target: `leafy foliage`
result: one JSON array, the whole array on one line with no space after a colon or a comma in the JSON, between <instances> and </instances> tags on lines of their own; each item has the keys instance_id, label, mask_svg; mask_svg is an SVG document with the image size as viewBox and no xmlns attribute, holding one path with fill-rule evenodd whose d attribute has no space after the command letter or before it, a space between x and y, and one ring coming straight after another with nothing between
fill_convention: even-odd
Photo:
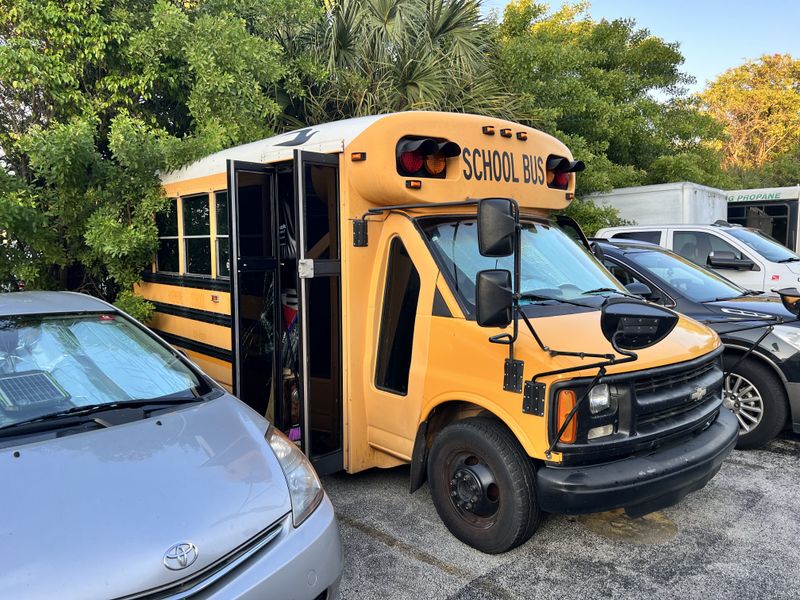
<instances>
[{"instance_id":1,"label":"leafy foliage","mask_svg":"<svg viewBox=\"0 0 800 600\"><path fill-rule=\"evenodd\" d=\"M530 123L564 140L587 165L587 170L579 179L579 194L644 183L659 183L690 178L701 183L714 184L719 178L719 159L706 143L721 135L721 128L685 97L685 86L693 80L680 70L683 59L677 45L653 36L645 29L637 29L633 20L594 21L587 15L587 4L566 5L551 14L545 5L528 0L516 0L507 6L498 30L497 52L500 77L526 98L534 116Z\"/></svg>"},{"instance_id":2,"label":"leafy foliage","mask_svg":"<svg viewBox=\"0 0 800 600\"><path fill-rule=\"evenodd\" d=\"M700 96L705 111L725 127L726 139L718 143L724 154L724 166L744 170L760 167L789 152L796 151L800 143L800 61L788 55L765 55L759 59L729 70L718 77Z\"/></svg>"},{"instance_id":3,"label":"leafy foliage","mask_svg":"<svg viewBox=\"0 0 800 600\"><path fill-rule=\"evenodd\" d=\"M164 205L156 172L181 165L199 156L273 133L282 111L275 92L290 69L276 35L264 35L268 28L288 28L296 19L314 14L312 0L228 0L173 2L165 0L144 0L133 3L122 0L0 0L0 237L0 284L9 289L23 280L28 288L67 288L91 292L111 300L130 291L156 250L157 238L154 216Z\"/></svg>"},{"instance_id":4,"label":"leafy foliage","mask_svg":"<svg viewBox=\"0 0 800 600\"><path fill-rule=\"evenodd\" d=\"M314 123L371 114L405 110L438 110L478 113L517 118L522 114L522 106L493 75L491 60L491 27L481 19L479 0L337 0L325 4L325 13L286 48L294 63L305 67L295 72L299 93L289 104L286 111L299 122Z\"/></svg>"}]
</instances>

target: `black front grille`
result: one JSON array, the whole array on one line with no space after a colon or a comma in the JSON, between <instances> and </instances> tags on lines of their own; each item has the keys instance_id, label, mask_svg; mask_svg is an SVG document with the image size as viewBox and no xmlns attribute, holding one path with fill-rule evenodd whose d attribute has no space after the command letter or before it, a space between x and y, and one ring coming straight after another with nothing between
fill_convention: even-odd
<instances>
[{"instance_id":1,"label":"black front grille","mask_svg":"<svg viewBox=\"0 0 800 600\"><path fill-rule=\"evenodd\" d=\"M569 444L559 443L556 448L562 455L562 464L591 464L624 457L642 450L650 450L699 431L708 426L716 417L722 405L723 374L721 360L722 348L694 360L658 368L614 374L603 377L599 382L609 384L612 396L617 398L618 411L595 414L591 414L586 402L580 409L576 442ZM582 379L563 382L552 387L551 398L555 399L560 388L583 390L590 380ZM590 440L588 434L591 428L612 425L615 434ZM550 435L555 436L555 410L550 423Z\"/></svg>"},{"instance_id":2,"label":"black front grille","mask_svg":"<svg viewBox=\"0 0 800 600\"><path fill-rule=\"evenodd\" d=\"M668 372L656 374L633 382L637 430L642 431L642 427L666 419L673 419L687 412L695 411L709 402L716 402L721 397L723 376L719 358L715 356L697 364L680 368L670 367Z\"/></svg>"},{"instance_id":3,"label":"black front grille","mask_svg":"<svg viewBox=\"0 0 800 600\"><path fill-rule=\"evenodd\" d=\"M642 393L654 392L661 388L668 387L694 380L713 370L717 364L718 360L712 360L705 363L685 371L681 371L677 373L671 374L658 375L636 381L634 385L637 394Z\"/></svg>"}]
</instances>

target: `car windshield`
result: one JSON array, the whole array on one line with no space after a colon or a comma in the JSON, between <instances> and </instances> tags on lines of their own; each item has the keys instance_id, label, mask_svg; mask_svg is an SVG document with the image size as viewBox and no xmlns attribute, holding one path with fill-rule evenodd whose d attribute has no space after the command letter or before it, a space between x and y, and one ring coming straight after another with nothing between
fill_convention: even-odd
<instances>
[{"instance_id":1,"label":"car windshield","mask_svg":"<svg viewBox=\"0 0 800 600\"><path fill-rule=\"evenodd\" d=\"M777 241L761 232L750 229L740 228L725 229L730 235L742 242L768 260L772 262L791 262L800 261L800 256L788 249Z\"/></svg>"},{"instance_id":2,"label":"car windshield","mask_svg":"<svg viewBox=\"0 0 800 600\"><path fill-rule=\"evenodd\" d=\"M0 317L0 427L83 406L139 400L184 394L188 399L197 396L200 387L204 387L193 372L169 350L140 328L119 315L105 314L22 317Z\"/></svg>"},{"instance_id":3,"label":"car windshield","mask_svg":"<svg viewBox=\"0 0 800 600\"><path fill-rule=\"evenodd\" d=\"M746 291L721 276L677 255L659 251L644 251L625 254L626 258L630 260L643 270L652 274L668 285L678 290L689 299L701 303L723 298L732 298L744 295Z\"/></svg>"},{"instance_id":4,"label":"car windshield","mask_svg":"<svg viewBox=\"0 0 800 600\"><path fill-rule=\"evenodd\" d=\"M576 299L590 292L609 290L624 293L624 288L582 247L557 227L544 223L523 222L521 234L521 275L520 288L523 292L566 300ZM456 220L422 220L423 228L440 261L442 268L449 272L457 292L472 313L475 305L475 280L478 272L487 269L506 269L513 272L513 257L494 258L482 256L478 249L476 219L465 218Z\"/></svg>"}]
</instances>

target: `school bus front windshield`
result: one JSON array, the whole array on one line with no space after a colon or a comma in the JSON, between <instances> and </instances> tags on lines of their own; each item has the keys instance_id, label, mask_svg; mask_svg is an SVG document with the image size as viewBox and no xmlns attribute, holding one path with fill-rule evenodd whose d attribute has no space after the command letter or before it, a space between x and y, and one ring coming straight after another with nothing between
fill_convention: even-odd
<instances>
[{"instance_id":1,"label":"school bus front windshield","mask_svg":"<svg viewBox=\"0 0 800 600\"><path fill-rule=\"evenodd\" d=\"M522 303L538 302L545 298L554 298L560 300L573 300L590 293L605 291L625 293L624 288L603 269L594 258L559 228L545 222L522 222L521 241L522 263L520 289L530 297ZM478 250L476 219L472 218L440 219L421 219L422 226L444 273L448 274L452 287L471 315L475 312L475 278L479 271L489 269L504 269L513 270L513 257L494 258L482 256Z\"/></svg>"}]
</instances>

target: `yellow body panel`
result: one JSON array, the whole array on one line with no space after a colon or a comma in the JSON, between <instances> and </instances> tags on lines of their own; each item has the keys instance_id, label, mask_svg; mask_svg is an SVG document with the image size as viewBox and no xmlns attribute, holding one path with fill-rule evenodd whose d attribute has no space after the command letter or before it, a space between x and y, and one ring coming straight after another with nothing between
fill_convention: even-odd
<instances>
[{"instance_id":1,"label":"yellow body panel","mask_svg":"<svg viewBox=\"0 0 800 600\"><path fill-rule=\"evenodd\" d=\"M230 392L232 391L231 364L232 363L175 345L180 349L208 375L223 386Z\"/></svg>"},{"instance_id":2,"label":"yellow body panel","mask_svg":"<svg viewBox=\"0 0 800 600\"><path fill-rule=\"evenodd\" d=\"M151 301L212 312L222 315L231 315L230 294L227 292L186 287L148 282L140 282L135 289L136 293Z\"/></svg>"},{"instance_id":3,"label":"yellow body panel","mask_svg":"<svg viewBox=\"0 0 800 600\"><path fill-rule=\"evenodd\" d=\"M231 331L229 327L208 323L185 317L154 312L148 324L159 331L178 336L191 340L201 340L204 344L227 350L231 350Z\"/></svg>"}]
</instances>

